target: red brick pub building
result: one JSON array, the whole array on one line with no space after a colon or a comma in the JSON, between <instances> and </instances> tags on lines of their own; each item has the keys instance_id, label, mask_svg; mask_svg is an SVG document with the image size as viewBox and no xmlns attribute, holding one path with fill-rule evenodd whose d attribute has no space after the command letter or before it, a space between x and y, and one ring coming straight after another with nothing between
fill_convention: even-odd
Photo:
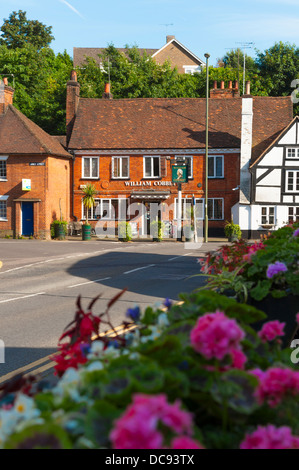
<instances>
[{"instance_id":1,"label":"red brick pub building","mask_svg":"<svg viewBox=\"0 0 299 470\"><path fill-rule=\"evenodd\" d=\"M182 185L182 217L186 224L190 213L190 203L195 201L198 225L203 225L205 186L206 100L201 98L153 99L114 99L108 86L101 99L80 98L80 86L74 71L67 85L67 151L73 155L71 210L74 220L84 221L85 215L82 199L82 188L90 182L97 189L96 206L89 211L89 218L94 226L101 219L112 225L114 220L130 220L134 236L146 236L149 232L148 222L151 203L159 204L159 214L166 223L169 236L176 236L178 187L172 180L171 165L183 159L188 163L189 181ZM224 222L231 219L231 209L239 200L239 190L241 169L242 125L242 101L251 94L248 86L244 96L240 97L238 88L230 82L225 89L223 81L219 87L214 83L209 102L208 202L209 236L223 235ZM252 146L260 151L290 121L290 101L279 98L254 97Z\"/></svg>"}]
</instances>

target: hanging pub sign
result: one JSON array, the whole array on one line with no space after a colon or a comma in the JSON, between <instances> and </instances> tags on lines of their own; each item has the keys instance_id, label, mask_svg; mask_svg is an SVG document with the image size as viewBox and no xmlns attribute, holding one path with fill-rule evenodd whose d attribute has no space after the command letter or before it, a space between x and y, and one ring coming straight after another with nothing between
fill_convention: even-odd
<instances>
[{"instance_id":1,"label":"hanging pub sign","mask_svg":"<svg viewBox=\"0 0 299 470\"><path fill-rule=\"evenodd\" d=\"M176 165L172 165L172 182L175 183L187 183L188 181L188 165L186 164L174 164Z\"/></svg>"},{"instance_id":2,"label":"hanging pub sign","mask_svg":"<svg viewBox=\"0 0 299 470\"><path fill-rule=\"evenodd\" d=\"M22 190L25 191L31 191L31 179L22 179Z\"/></svg>"}]
</instances>

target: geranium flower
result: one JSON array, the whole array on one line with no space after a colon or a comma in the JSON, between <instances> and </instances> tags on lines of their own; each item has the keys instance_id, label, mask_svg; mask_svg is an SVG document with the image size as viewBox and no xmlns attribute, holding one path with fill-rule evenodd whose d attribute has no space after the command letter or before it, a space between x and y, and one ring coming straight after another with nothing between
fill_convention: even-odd
<instances>
[{"instance_id":1,"label":"geranium flower","mask_svg":"<svg viewBox=\"0 0 299 470\"><path fill-rule=\"evenodd\" d=\"M167 434L168 432L190 435L192 430L192 421L191 414L181 409L178 401L173 404L168 404L166 395L152 395L137 394L133 396L133 402L129 406L121 417L115 422L114 428L109 436L115 449L163 449L164 436L159 427L160 424L167 428Z\"/></svg>"},{"instance_id":2,"label":"geranium flower","mask_svg":"<svg viewBox=\"0 0 299 470\"><path fill-rule=\"evenodd\" d=\"M268 279L270 279L277 274L281 272L285 272L288 270L286 265L282 262L276 261L274 264L270 264L267 269L266 275Z\"/></svg>"},{"instance_id":3,"label":"geranium flower","mask_svg":"<svg viewBox=\"0 0 299 470\"><path fill-rule=\"evenodd\" d=\"M198 442L194 440L187 436L180 436L175 438L174 438L171 444L171 449L204 449L204 447Z\"/></svg>"},{"instance_id":4,"label":"geranium flower","mask_svg":"<svg viewBox=\"0 0 299 470\"><path fill-rule=\"evenodd\" d=\"M244 338L245 334L234 319L229 319L223 312L217 311L214 313L208 313L199 318L194 328L192 329L190 337L193 349L208 359L215 358L221 360L226 356L232 354L236 350L240 349L240 341Z\"/></svg>"},{"instance_id":5,"label":"geranium flower","mask_svg":"<svg viewBox=\"0 0 299 470\"><path fill-rule=\"evenodd\" d=\"M280 322L277 320L273 321L270 321L264 324L262 328L258 333L258 335L261 339L264 342L271 341L278 337L279 336L284 336L284 331L285 323Z\"/></svg>"},{"instance_id":6,"label":"geranium flower","mask_svg":"<svg viewBox=\"0 0 299 470\"><path fill-rule=\"evenodd\" d=\"M299 394L299 372L284 368L275 367L267 370L259 375L255 373L259 380L259 384L255 393L257 399L260 404L266 402L269 406L274 407L278 405L286 396L295 396Z\"/></svg>"},{"instance_id":7,"label":"geranium flower","mask_svg":"<svg viewBox=\"0 0 299 470\"><path fill-rule=\"evenodd\" d=\"M245 440L241 443L240 448L243 449L298 449L299 443L299 439L297 436L293 436L290 428L286 426L280 427L278 428L271 424L264 427L258 426L257 430L251 434L247 434Z\"/></svg>"}]
</instances>

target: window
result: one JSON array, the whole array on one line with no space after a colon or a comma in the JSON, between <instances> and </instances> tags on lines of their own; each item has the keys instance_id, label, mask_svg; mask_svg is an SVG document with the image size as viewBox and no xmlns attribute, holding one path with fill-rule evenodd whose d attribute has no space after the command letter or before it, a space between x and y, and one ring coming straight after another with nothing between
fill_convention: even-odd
<instances>
[{"instance_id":1,"label":"window","mask_svg":"<svg viewBox=\"0 0 299 470\"><path fill-rule=\"evenodd\" d=\"M112 178L129 178L129 157L112 157Z\"/></svg>"},{"instance_id":2,"label":"window","mask_svg":"<svg viewBox=\"0 0 299 470\"><path fill-rule=\"evenodd\" d=\"M96 179L99 178L99 158L97 157L83 157L82 160L82 178Z\"/></svg>"},{"instance_id":3,"label":"window","mask_svg":"<svg viewBox=\"0 0 299 470\"><path fill-rule=\"evenodd\" d=\"M7 202L8 196L0 196L0 220L5 221L7 220Z\"/></svg>"},{"instance_id":4,"label":"window","mask_svg":"<svg viewBox=\"0 0 299 470\"><path fill-rule=\"evenodd\" d=\"M7 158L9 157L0 157L0 181L2 180L6 180L7 178Z\"/></svg>"},{"instance_id":5,"label":"window","mask_svg":"<svg viewBox=\"0 0 299 470\"><path fill-rule=\"evenodd\" d=\"M126 220L128 203L127 205L128 200L123 198L111 199L103 199L95 198L95 205L88 210L88 220L98 220L103 218L113 220ZM86 219L86 209L82 203L82 219Z\"/></svg>"},{"instance_id":6,"label":"window","mask_svg":"<svg viewBox=\"0 0 299 470\"><path fill-rule=\"evenodd\" d=\"M193 157L191 156L175 156L175 160L185 160L185 162L188 166L188 177L189 179L193 179Z\"/></svg>"},{"instance_id":7,"label":"window","mask_svg":"<svg viewBox=\"0 0 299 470\"><path fill-rule=\"evenodd\" d=\"M160 157L158 156L152 157L154 156L148 156L144 157L144 177L147 178L155 178L160 177Z\"/></svg>"},{"instance_id":8,"label":"window","mask_svg":"<svg viewBox=\"0 0 299 470\"><path fill-rule=\"evenodd\" d=\"M194 75L192 74L197 73L201 72L201 68L200 66L192 65L184 65L183 67L185 71L185 74L189 74Z\"/></svg>"},{"instance_id":9,"label":"window","mask_svg":"<svg viewBox=\"0 0 299 470\"><path fill-rule=\"evenodd\" d=\"M274 225L275 223L275 208L273 207L261 207L261 225Z\"/></svg>"},{"instance_id":10,"label":"window","mask_svg":"<svg viewBox=\"0 0 299 470\"><path fill-rule=\"evenodd\" d=\"M288 219L289 223L292 223L299 222L299 206L295 207L289 207L288 210Z\"/></svg>"},{"instance_id":11,"label":"window","mask_svg":"<svg viewBox=\"0 0 299 470\"><path fill-rule=\"evenodd\" d=\"M299 191L299 171L292 170L286 172L286 191L292 192L297 191Z\"/></svg>"},{"instance_id":12,"label":"window","mask_svg":"<svg viewBox=\"0 0 299 470\"><path fill-rule=\"evenodd\" d=\"M190 220L193 210L193 200L190 198L182 198L182 207L181 212L182 216L182 220ZM204 216L204 199L200 198L196 198L195 201L195 209L196 219L199 220L203 220ZM178 209L178 200L179 199L175 198L175 210L174 219L177 219Z\"/></svg>"},{"instance_id":13,"label":"window","mask_svg":"<svg viewBox=\"0 0 299 470\"><path fill-rule=\"evenodd\" d=\"M290 159L299 158L299 148L288 148L287 151L287 158L292 158Z\"/></svg>"},{"instance_id":14,"label":"window","mask_svg":"<svg viewBox=\"0 0 299 470\"><path fill-rule=\"evenodd\" d=\"M208 156L208 177L211 178L223 178L224 174L224 160L223 155L221 156Z\"/></svg>"},{"instance_id":15,"label":"window","mask_svg":"<svg viewBox=\"0 0 299 470\"><path fill-rule=\"evenodd\" d=\"M211 220L223 220L223 214L224 200L221 198L209 198L208 201L208 219Z\"/></svg>"}]
</instances>

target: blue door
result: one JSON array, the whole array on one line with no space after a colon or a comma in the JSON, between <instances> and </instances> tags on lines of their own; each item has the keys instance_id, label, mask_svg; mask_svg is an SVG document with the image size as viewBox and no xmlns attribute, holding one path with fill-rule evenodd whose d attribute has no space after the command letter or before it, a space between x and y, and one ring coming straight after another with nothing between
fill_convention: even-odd
<instances>
[{"instance_id":1,"label":"blue door","mask_svg":"<svg viewBox=\"0 0 299 470\"><path fill-rule=\"evenodd\" d=\"M27 236L32 236L34 231L33 209L33 202L22 202L22 235Z\"/></svg>"}]
</instances>

